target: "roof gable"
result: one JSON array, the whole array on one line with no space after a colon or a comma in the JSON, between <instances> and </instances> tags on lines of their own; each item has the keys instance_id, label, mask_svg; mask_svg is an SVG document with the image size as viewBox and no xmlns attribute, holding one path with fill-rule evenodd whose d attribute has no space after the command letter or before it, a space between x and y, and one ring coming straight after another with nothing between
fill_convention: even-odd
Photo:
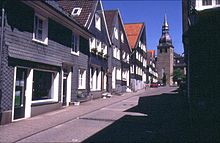
<instances>
[{"instance_id":1,"label":"roof gable","mask_svg":"<svg viewBox=\"0 0 220 143\"><path fill-rule=\"evenodd\" d=\"M117 10L105 10L105 13L104 11L106 20L108 30L110 37L112 37L115 20L115 17L117 13Z\"/></svg>"},{"instance_id":2,"label":"roof gable","mask_svg":"<svg viewBox=\"0 0 220 143\"><path fill-rule=\"evenodd\" d=\"M135 48L138 41L138 39L140 36L142 32L142 30L144 27L144 23L134 23L130 24L126 24L124 25L125 29L128 39L130 45L133 50Z\"/></svg>"}]
</instances>

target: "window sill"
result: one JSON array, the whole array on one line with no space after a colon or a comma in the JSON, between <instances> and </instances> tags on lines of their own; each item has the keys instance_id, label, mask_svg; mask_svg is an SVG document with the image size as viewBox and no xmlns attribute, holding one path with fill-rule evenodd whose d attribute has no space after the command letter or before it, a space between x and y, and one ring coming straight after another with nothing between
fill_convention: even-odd
<instances>
[{"instance_id":1,"label":"window sill","mask_svg":"<svg viewBox=\"0 0 220 143\"><path fill-rule=\"evenodd\" d=\"M39 43L43 45L48 46L48 41L44 41L46 42L35 39L33 39L31 40L37 43Z\"/></svg>"},{"instance_id":2,"label":"window sill","mask_svg":"<svg viewBox=\"0 0 220 143\"><path fill-rule=\"evenodd\" d=\"M46 100L42 101L44 100L41 100L37 101L32 101L31 106L39 106L51 104L55 104L59 102L58 101L52 100Z\"/></svg>"},{"instance_id":3,"label":"window sill","mask_svg":"<svg viewBox=\"0 0 220 143\"><path fill-rule=\"evenodd\" d=\"M74 55L79 56L79 52L76 53L76 52L71 51L71 54Z\"/></svg>"},{"instance_id":4,"label":"window sill","mask_svg":"<svg viewBox=\"0 0 220 143\"><path fill-rule=\"evenodd\" d=\"M87 88L81 87L77 88L80 90L85 90Z\"/></svg>"}]
</instances>

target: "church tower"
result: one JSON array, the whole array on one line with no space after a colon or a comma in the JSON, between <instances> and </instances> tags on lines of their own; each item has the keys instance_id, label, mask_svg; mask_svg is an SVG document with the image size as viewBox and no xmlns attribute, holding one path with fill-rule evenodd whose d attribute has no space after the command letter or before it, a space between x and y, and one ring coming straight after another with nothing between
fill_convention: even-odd
<instances>
[{"instance_id":1,"label":"church tower","mask_svg":"<svg viewBox=\"0 0 220 143\"><path fill-rule=\"evenodd\" d=\"M173 54L174 48L172 44L172 40L169 34L169 29L167 21L166 14L164 17L164 21L162 27L162 33L161 37L159 41L159 45L157 47L157 64L158 78L160 82L166 85L173 85L173 77L172 79L173 71Z\"/></svg>"}]
</instances>

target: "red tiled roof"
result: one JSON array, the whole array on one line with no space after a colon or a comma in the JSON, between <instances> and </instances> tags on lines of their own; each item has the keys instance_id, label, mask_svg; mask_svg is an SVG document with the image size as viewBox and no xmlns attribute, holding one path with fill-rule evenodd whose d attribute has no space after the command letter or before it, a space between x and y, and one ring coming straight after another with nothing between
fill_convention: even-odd
<instances>
[{"instance_id":1,"label":"red tiled roof","mask_svg":"<svg viewBox=\"0 0 220 143\"><path fill-rule=\"evenodd\" d=\"M142 29L142 27L145 25L142 23L135 23L133 24L124 24L125 29L128 39L130 45L132 49L134 49L136 45L137 41L138 43L138 38Z\"/></svg>"},{"instance_id":2,"label":"red tiled roof","mask_svg":"<svg viewBox=\"0 0 220 143\"><path fill-rule=\"evenodd\" d=\"M155 55L155 50L148 50L147 52L153 55L152 56L153 58Z\"/></svg>"}]
</instances>

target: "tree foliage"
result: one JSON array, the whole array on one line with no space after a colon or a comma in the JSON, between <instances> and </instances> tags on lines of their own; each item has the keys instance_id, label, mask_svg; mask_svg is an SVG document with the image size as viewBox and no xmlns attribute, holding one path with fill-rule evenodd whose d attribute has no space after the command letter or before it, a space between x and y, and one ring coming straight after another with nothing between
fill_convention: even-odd
<instances>
[{"instance_id":1,"label":"tree foliage","mask_svg":"<svg viewBox=\"0 0 220 143\"><path fill-rule=\"evenodd\" d=\"M173 81L181 81L185 80L185 76L182 70L178 68L174 70L173 75Z\"/></svg>"}]
</instances>

